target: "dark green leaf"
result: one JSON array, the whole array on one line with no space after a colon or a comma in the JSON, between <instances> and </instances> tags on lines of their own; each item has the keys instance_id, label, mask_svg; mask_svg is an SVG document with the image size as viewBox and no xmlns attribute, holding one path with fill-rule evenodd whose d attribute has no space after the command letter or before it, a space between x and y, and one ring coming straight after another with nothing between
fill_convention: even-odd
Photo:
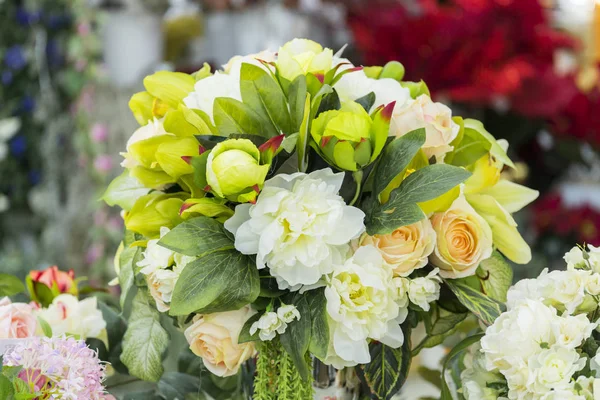
<instances>
[{"instance_id":1,"label":"dark green leaf","mask_svg":"<svg viewBox=\"0 0 600 400\"><path fill-rule=\"evenodd\" d=\"M301 124L296 149L297 147L298 161L298 168L300 172L306 172L308 165L308 152L309 136L311 105L311 97L308 93L305 100L304 117Z\"/></svg>"},{"instance_id":2,"label":"dark green leaf","mask_svg":"<svg viewBox=\"0 0 600 400\"><path fill-rule=\"evenodd\" d=\"M471 176L470 172L462 168L444 164L435 164L418 170L408 176L402 183L398 189L395 189L390 197L390 202L399 200L404 203L416 203L423 202L437 198L464 181Z\"/></svg>"},{"instance_id":3,"label":"dark green leaf","mask_svg":"<svg viewBox=\"0 0 600 400\"><path fill-rule=\"evenodd\" d=\"M330 340L328 319L327 315L326 306L327 302L324 293L324 287L306 292L307 299L311 317L311 337L309 347L310 353L318 358L323 359L327 356L328 349Z\"/></svg>"},{"instance_id":4,"label":"dark green leaf","mask_svg":"<svg viewBox=\"0 0 600 400\"><path fill-rule=\"evenodd\" d=\"M288 98L290 109L293 132L299 132L304 116L304 112L307 89L306 77L304 75L300 75L294 79L289 88Z\"/></svg>"},{"instance_id":5,"label":"dark green leaf","mask_svg":"<svg viewBox=\"0 0 600 400\"><path fill-rule=\"evenodd\" d=\"M319 107L315 117L317 117L323 112L333 110L339 110L341 107L341 103L337 92L334 88L331 93L324 95L319 105Z\"/></svg>"},{"instance_id":6,"label":"dark green leaf","mask_svg":"<svg viewBox=\"0 0 600 400\"><path fill-rule=\"evenodd\" d=\"M113 353L113 351L122 340L127 328L127 324L124 318L119 313L109 306L102 302L98 302L98 308L102 311L103 318L106 323L106 327L108 340L108 344L110 353Z\"/></svg>"},{"instance_id":7,"label":"dark green leaf","mask_svg":"<svg viewBox=\"0 0 600 400\"><path fill-rule=\"evenodd\" d=\"M265 131L259 115L246 104L235 99L222 97L223 98L216 98L214 102L214 120L219 133L225 136L236 133L241 134L250 134L261 135L266 137L270 137L269 133Z\"/></svg>"},{"instance_id":8,"label":"dark green leaf","mask_svg":"<svg viewBox=\"0 0 600 400\"><path fill-rule=\"evenodd\" d=\"M178 280L174 290L171 305L170 315L186 315L194 312L209 313L236 310L247 304L252 303L258 297L260 290L259 274L253 259L240 253L232 248L207 254L188 264Z\"/></svg>"},{"instance_id":9,"label":"dark green leaf","mask_svg":"<svg viewBox=\"0 0 600 400\"><path fill-rule=\"evenodd\" d=\"M189 220L177 226L163 237L160 240L158 244L175 252L190 256L202 256L214 252L234 248L233 243L226 234L223 224L209 217L200 216Z\"/></svg>"},{"instance_id":10,"label":"dark green leaf","mask_svg":"<svg viewBox=\"0 0 600 400\"><path fill-rule=\"evenodd\" d=\"M442 391L440 400L453 400L453 398L445 378L445 372L450 362L458 355L463 351L473 344L479 342L484 335L483 332L482 334L478 334L468 337L455 346L447 356L445 362L444 361L441 377L442 375Z\"/></svg>"},{"instance_id":11,"label":"dark green leaf","mask_svg":"<svg viewBox=\"0 0 600 400\"><path fill-rule=\"evenodd\" d=\"M473 129L465 129L464 132L463 138L450 155L453 165L462 166L468 166L472 164L489 152L491 147L490 141L484 137L477 131Z\"/></svg>"},{"instance_id":12,"label":"dark green leaf","mask_svg":"<svg viewBox=\"0 0 600 400\"><path fill-rule=\"evenodd\" d=\"M290 356L303 380L308 380L310 371L305 356L309 348L311 337L311 324L309 304L305 295L295 294L292 303L296 307L301 316L301 318L290 323L287 328L284 334L280 335L280 340L283 347Z\"/></svg>"},{"instance_id":13,"label":"dark green leaf","mask_svg":"<svg viewBox=\"0 0 600 400\"><path fill-rule=\"evenodd\" d=\"M242 329L239 335L238 342L239 344L254 341L259 341L259 331L255 332L254 335L250 335L250 330L253 324L259 320L262 315L261 313L257 313L247 320Z\"/></svg>"},{"instance_id":14,"label":"dark green leaf","mask_svg":"<svg viewBox=\"0 0 600 400\"><path fill-rule=\"evenodd\" d=\"M140 247L126 247L120 255L119 260L120 269L119 270L119 283L121 287L120 305L123 307L127 299L129 293L135 282L135 268L142 255L142 251Z\"/></svg>"},{"instance_id":15,"label":"dark green leaf","mask_svg":"<svg viewBox=\"0 0 600 400\"><path fill-rule=\"evenodd\" d=\"M278 286L276 278L270 276L267 274L260 273L260 292L259 296L261 297L274 298L279 297L286 293L286 291L280 290ZM260 271L266 271L265 269Z\"/></svg>"},{"instance_id":16,"label":"dark green leaf","mask_svg":"<svg viewBox=\"0 0 600 400\"><path fill-rule=\"evenodd\" d=\"M162 377L158 383L158 393L168 399L185 399L187 394L196 394L200 392L200 381L199 377L192 376L177 372L168 372Z\"/></svg>"},{"instance_id":17,"label":"dark green leaf","mask_svg":"<svg viewBox=\"0 0 600 400\"><path fill-rule=\"evenodd\" d=\"M444 339L454 333L459 325L468 315L467 313L454 313L437 306L433 306L430 312L424 314L423 319L427 334L415 349L413 349L413 356L415 356L424 348L430 348L442 343Z\"/></svg>"},{"instance_id":18,"label":"dark green leaf","mask_svg":"<svg viewBox=\"0 0 600 400\"><path fill-rule=\"evenodd\" d=\"M28 290L30 294L32 300L37 302L43 307L48 307L52 302L55 296L51 289L45 284L41 282L34 282L29 275L26 280Z\"/></svg>"},{"instance_id":19,"label":"dark green leaf","mask_svg":"<svg viewBox=\"0 0 600 400\"><path fill-rule=\"evenodd\" d=\"M379 342L372 342L369 347L371 358L371 363L364 365L357 366L357 372L362 381L365 382L371 393L370 399L385 400L389 400L399 391L405 382L410 368L411 360L411 353L410 328L403 326L404 336L404 344L398 349L394 349Z\"/></svg>"},{"instance_id":20,"label":"dark green leaf","mask_svg":"<svg viewBox=\"0 0 600 400\"><path fill-rule=\"evenodd\" d=\"M201 372L205 370L205 368L201 358L195 354L187 347L179 354L178 361L178 372L194 376L200 376Z\"/></svg>"},{"instance_id":21,"label":"dark green leaf","mask_svg":"<svg viewBox=\"0 0 600 400\"><path fill-rule=\"evenodd\" d=\"M504 258L498 251L494 251L491 257L481 262L477 271L477 275L481 282L481 286L484 294L497 301L504 302L507 300L507 293L512 283L513 277L513 271L511 267Z\"/></svg>"},{"instance_id":22,"label":"dark green leaf","mask_svg":"<svg viewBox=\"0 0 600 400\"><path fill-rule=\"evenodd\" d=\"M483 322L487 325L491 325L494 321L505 309L504 304L491 298L463 283L451 280L445 280L445 282L452 291L463 305Z\"/></svg>"},{"instance_id":23,"label":"dark green leaf","mask_svg":"<svg viewBox=\"0 0 600 400\"><path fill-rule=\"evenodd\" d=\"M129 321L129 325L123 339L123 351L121 355L121 360L127 367L130 374L143 380L155 382L159 380L163 373L162 356L169 344L169 333L160 325L160 315L152 301L144 290L139 290L133 300L132 312Z\"/></svg>"},{"instance_id":24,"label":"dark green leaf","mask_svg":"<svg viewBox=\"0 0 600 400\"><path fill-rule=\"evenodd\" d=\"M355 102L359 103L365 110L365 111L370 112L370 111L373 106L376 99L375 93L371 92L366 95L362 97L355 100Z\"/></svg>"},{"instance_id":25,"label":"dark green leaf","mask_svg":"<svg viewBox=\"0 0 600 400\"><path fill-rule=\"evenodd\" d=\"M375 177L373 191L377 196L404 170L425 142L426 135L424 129L417 129L399 138L395 139L387 145L381 158L374 172Z\"/></svg>"},{"instance_id":26,"label":"dark green leaf","mask_svg":"<svg viewBox=\"0 0 600 400\"><path fill-rule=\"evenodd\" d=\"M401 204L397 204L390 199L386 204L382 205L376 204L374 209L369 213L366 222L367 233L370 235L381 234L389 234L401 226L406 226L422 220L425 216L416 203Z\"/></svg>"}]
</instances>

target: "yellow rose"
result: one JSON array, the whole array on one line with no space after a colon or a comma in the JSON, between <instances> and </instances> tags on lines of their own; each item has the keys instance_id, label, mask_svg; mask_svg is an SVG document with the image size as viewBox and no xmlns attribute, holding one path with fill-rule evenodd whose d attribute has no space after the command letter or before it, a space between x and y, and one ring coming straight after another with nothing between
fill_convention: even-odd
<instances>
[{"instance_id":1,"label":"yellow rose","mask_svg":"<svg viewBox=\"0 0 600 400\"><path fill-rule=\"evenodd\" d=\"M390 128L390 135L399 137L419 128L425 128L426 132L426 139L423 149L428 159L435 156L437 162L443 162L445 155L454 149L451 143L457 136L461 127L452 120L452 116L451 109L442 103L434 103L428 95L422 95L413 100L408 102L402 107L396 107L393 113Z\"/></svg>"},{"instance_id":2,"label":"yellow rose","mask_svg":"<svg viewBox=\"0 0 600 400\"><path fill-rule=\"evenodd\" d=\"M239 334L246 321L255 313L248 305L239 310L203 315L194 316L193 324L185 330L185 336L193 353L202 358L205 365L209 371L218 376L224 377L235 375L243 363L255 354L254 342L238 344Z\"/></svg>"},{"instance_id":3,"label":"yellow rose","mask_svg":"<svg viewBox=\"0 0 600 400\"><path fill-rule=\"evenodd\" d=\"M434 214L431 219L432 225L437 235L436 247L430 259L434 265L440 268L440 275L445 278L459 278L473 275L481 262L492 255L492 231L488 224L469 204L461 194L452 204L447 211Z\"/></svg>"},{"instance_id":4,"label":"yellow rose","mask_svg":"<svg viewBox=\"0 0 600 400\"><path fill-rule=\"evenodd\" d=\"M390 234L369 236L365 233L361 238L359 244L361 246L372 245L378 250L388 265L392 267L395 276L406 277L410 275L414 270L424 267L428 262L428 258L434 250L436 239L436 234L429 220L426 219L411 225L400 227Z\"/></svg>"}]
</instances>

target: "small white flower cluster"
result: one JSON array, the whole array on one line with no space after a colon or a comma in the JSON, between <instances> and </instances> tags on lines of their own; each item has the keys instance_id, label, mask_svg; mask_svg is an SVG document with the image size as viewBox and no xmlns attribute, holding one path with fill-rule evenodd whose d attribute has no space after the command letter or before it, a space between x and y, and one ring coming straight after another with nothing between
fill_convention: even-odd
<instances>
[{"instance_id":1,"label":"small white flower cluster","mask_svg":"<svg viewBox=\"0 0 600 400\"><path fill-rule=\"evenodd\" d=\"M565 271L543 271L539 278L520 281L508 292L508 311L501 315L487 330L481 341L483 357L462 373L463 390L467 400L477 399L498 398L537 400L561 399L594 400L600 396L600 365L594 362L600 359L600 354L586 354L582 347L598 326L598 317L594 314L598 308L598 297L600 293L600 274L594 269L598 264L592 259L599 254L591 246L589 254L576 247L565 256L569 269ZM505 379L504 391L499 385L488 385L490 381L498 382L498 373ZM585 372L588 359L592 359L589 373Z\"/></svg>"},{"instance_id":2,"label":"small white flower cluster","mask_svg":"<svg viewBox=\"0 0 600 400\"><path fill-rule=\"evenodd\" d=\"M177 281L183 269L187 264L195 259L195 257L186 256L172 251L158 244L159 239L148 240L147 246L143 254L143 259L136 264L141 268L140 272L145 276L149 289L151 295L155 301L157 308L160 312L165 312L169 310L173 292ZM161 227L160 234L161 238L167 234L170 230L165 227Z\"/></svg>"},{"instance_id":3,"label":"small white flower cluster","mask_svg":"<svg viewBox=\"0 0 600 400\"><path fill-rule=\"evenodd\" d=\"M262 315L259 320L253 323L250 329L250 334L253 335L258 331L260 340L267 341L274 339L277 333L281 335L286 331L288 324L295 320L301 320L301 315L295 306L282 304L277 310L277 312L270 311Z\"/></svg>"}]
</instances>

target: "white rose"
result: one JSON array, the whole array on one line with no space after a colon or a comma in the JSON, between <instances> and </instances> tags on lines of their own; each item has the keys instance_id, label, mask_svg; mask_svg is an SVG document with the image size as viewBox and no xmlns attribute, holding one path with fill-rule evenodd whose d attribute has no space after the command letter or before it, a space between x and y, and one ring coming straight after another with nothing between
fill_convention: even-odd
<instances>
[{"instance_id":1,"label":"white rose","mask_svg":"<svg viewBox=\"0 0 600 400\"><path fill-rule=\"evenodd\" d=\"M200 110L207 114L213 122L213 108L215 99L221 97L232 98L241 101L240 81L238 77L216 71L214 75L209 76L196 82L194 88L194 92L190 93L183 101L188 108Z\"/></svg>"},{"instance_id":2,"label":"white rose","mask_svg":"<svg viewBox=\"0 0 600 400\"><path fill-rule=\"evenodd\" d=\"M428 219L424 219L416 223L406 226L400 227L390 234L370 236L366 234L362 235L359 242L359 246L369 245L373 245L381 254L386 262L393 270L395 276L407 277L416 269L424 267L428 262L428 258L434 250L436 242L436 235L431 223Z\"/></svg>"},{"instance_id":3,"label":"white rose","mask_svg":"<svg viewBox=\"0 0 600 400\"><path fill-rule=\"evenodd\" d=\"M259 320L253 323L249 331L251 335L254 335L258 330L259 334L259 338L263 341L269 341L276 337L276 333L283 334L287 328L287 323L280 319L277 313L273 312L267 312L260 317Z\"/></svg>"},{"instance_id":4,"label":"white rose","mask_svg":"<svg viewBox=\"0 0 600 400\"><path fill-rule=\"evenodd\" d=\"M529 364L530 370L535 371L535 379L530 386L530 391L539 394L543 394L552 389L568 389L571 378L575 372L579 371L585 366L586 362L584 358L580 357L576 350L559 347L555 347L543 351L529 360Z\"/></svg>"},{"instance_id":5,"label":"white rose","mask_svg":"<svg viewBox=\"0 0 600 400\"><path fill-rule=\"evenodd\" d=\"M586 284L591 273L590 271L580 270L569 270L565 271L554 271L540 276L540 281L541 285L540 292L541 296L546 299L545 302L561 309L565 309L570 314L574 313L576 309L582 305L586 299Z\"/></svg>"},{"instance_id":6,"label":"white rose","mask_svg":"<svg viewBox=\"0 0 600 400\"><path fill-rule=\"evenodd\" d=\"M238 344L239 335L245 323L255 312L248 305L239 310L203 315L194 316L193 324L185 330L184 334L193 353L202 358L207 369L217 376L224 377L235 375L243 363L255 354L254 342Z\"/></svg>"},{"instance_id":7,"label":"white rose","mask_svg":"<svg viewBox=\"0 0 600 400\"><path fill-rule=\"evenodd\" d=\"M597 273L600 273L600 247L596 247L588 244L588 250L589 248L588 254L589 258L588 261L591 266L593 271Z\"/></svg>"},{"instance_id":8,"label":"white rose","mask_svg":"<svg viewBox=\"0 0 600 400\"><path fill-rule=\"evenodd\" d=\"M173 135L165 131L163 124L163 120L161 119L154 118L154 120L148 122L148 124L137 129L129 139L126 146L127 152L123 153L119 153L125 158L121 163L121 166L128 169L131 169L141 164L136 159L129 154L130 149L132 145L140 141L164 135Z\"/></svg>"},{"instance_id":9,"label":"white rose","mask_svg":"<svg viewBox=\"0 0 600 400\"><path fill-rule=\"evenodd\" d=\"M585 283L585 289L590 295L595 296L600 295L600 274L596 273L592 273L587 279Z\"/></svg>"},{"instance_id":10,"label":"white rose","mask_svg":"<svg viewBox=\"0 0 600 400\"><path fill-rule=\"evenodd\" d=\"M434 103L428 95L421 95L417 99L409 101L404 106L399 109L395 108L391 121L390 132L392 136L400 137L416 129L425 128L426 132L426 139L423 150L428 158L435 157L438 163L443 162L446 154L454 149L451 143L457 136L461 127L452 120L452 116L451 109L442 103Z\"/></svg>"},{"instance_id":11,"label":"white rose","mask_svg":"<svg viewBox=\"0 0 600 400\"><path fill-rule=\"evenodd\" d=\"M411 302L421 308L425 311L429 311L430 307L430 303L438 299L439 299L441 278L437 274L439 269L435 269L429 273L426 277L421 277L409 280L408 295Z\"/></svg>"},{"instance_id":12,"label":"white rose","mask_svg":"<svg viewBox=\"0 0 600 400\"><path fill-rule=\"evenodd\" d=\"M297 308L293 305L283 305L277 309L278 318L287 324L291 323L294 320L300 320L301 316Z\"/></svg>"},{"instance_id":13,"label":"white rose","mask_svg":"<svg viewBox=\"0 0 600 400\"><path fill-rule=\"evenodd\" d=\"M359 248L352 257L343 264L336 267L328 281L325 291L327 302L327 310L333 330L332 340L335 354L347 362L355 365L361 363L368 363L370 359L367 339L374 339L394 348L400 347L404 340L403 333L399 325L401 323L398 302L398 290L393 280L391 269L385 265L379 252L373 246L365 246Z\"/></svg>"},{"instance_id":14,"label":"white rose","mask_svg":"<svg viewBox=\"0 0 600 400\"><path fill-rule=\"evenodd\" d=\"M271 275L278 279L279 288L297 290L303 285L312 285L318 282L323 276L332 272L334 265L342 263L349 248L349 242L360 235L364 229L364 213L357 208L346 205L339 193L345 175L341 173L334 174L329 168L307 174L297 173L292 175L280 174L265 182L264 187L258 197L255 205L241 204L236 207L234 216L225 222L225 228L235 235L235 248L243 254L256 254L256 262L259 269L269 266Z\"/></svg>"},{"instance_id":15,"label":"white rose","mask_svg":"<svg viewBox=\"0 0 600 400\"><path fill-rule=\"evenodd\" d=\"M486 357L486 366L489 371L497 368L501 371L507 370L513 367L517 360L525 360L530 356L537 353L541 350L541 344L546 344L546 348L551 346L555 343L552 327L553 323L558 317L555 309L535 300L525 300L515 308L500 315L486 331L485 335L481 340L481 345Z\"/></svg>"},{"instance_id":16,"label":"white rose","mask_svg":"<svg viewBox=\"0 0 600 400\"><path fill-rule=\"evenodd\" d=\"M502 372L506 379L509 388L508 395L509 400L516 399L523 400L528 399L529 392L528 385L532 378L533 380L533 375L526 362L518 358L514 358L510 367Z\"/></svg>"},{"instance_id":17,"label":"white rose","mask_svg":"<svg viewBox=\"0 0 600 400\"><path fill-rule=\"evenodd\" d=\"M580 314L576 316L563 315L564 316L555 320L552 324L555 338L556 345L570 349L574 349L582 344L587 338L591 336L591 332L596 328L597 323L591 323L585 314Z\"/></svg>"},{"instance_id":18,"label":"white rose","mask_svg":"<svg viewBox=\"0 0 600 400\"><path fill-rule=\"evenodd\" d=\"M542 297L540 293L540 280L536 279L522 279L513 286L509 288L507 295L507 305L508 309L512 309L521 303L526 300L542 300Z\"/></svg>"},{"instance_id":19,"label":"white rose","mask_svg":"<svg viewBox=\"0 0 600 400\"><path fill-rule=\"evenodd\" d=\"M159 269L145 276L146 278L150 293L156 304L158 311L165 312L170 310L169 304L172 299L172 295L177 281L179 277L178 271L165 269Z\"/></svg>"},{"instance_id":20,"label":"white rose","mask_svg":"<svg viewBox=\"0 0 600 400\"><path fill-rule=\"evenodd\" d=\"M98 308L96 297L90 297L80 301L74 296L70 294L61 294L55 297L48 308L36 310L35 315L39 316L51 326L54 336L57 336L70 334L77 335L83 339L92 338L106 339L106 323L103 318L102 312ZM41 327L38 327L38 335L43 335Z\"/></svg>"},{"instance_id":21,"label":"white rose","mask_svg":"<svg viewBox=\"0 0 600 400\"><path fill-rule=\"evenodd\" d=\"M586 266L586 264L583 252L581 248L577 246L575 246L568 252L564 255L564 259L569 269L581 268Z\"/></svg>"},{"instance_id":22,"label":"white rose","mask_svg":"<svg viewBox=\"0 0 600 400\"><path fill-rule=\"evenodd\" d=\"M278 51L277 64L278 70L282 77L292 82L297 76L312 73L323 76L332 68L333 58L333 50L326 48L324 49L321 45L313 41L305 39L298 39L296 38L282 46Z\"/></svg>"},{"instance_id":23,"label":"white rose","mask_svg":"<svg viewBox=\"0 0 600 400\"><path fill-rule=\"evenodd\" d=\"M158 244L160 239L154 239L148 241L146 248L143 253L143 259L137 263L137 267L142 267L140 272L146 275L149 275L158 270L168 268L173 264L175 253L171 250L164 247ZM170 230L166 227L160 227L160 238L164 237Z\"/></svg>"}]
</instances>

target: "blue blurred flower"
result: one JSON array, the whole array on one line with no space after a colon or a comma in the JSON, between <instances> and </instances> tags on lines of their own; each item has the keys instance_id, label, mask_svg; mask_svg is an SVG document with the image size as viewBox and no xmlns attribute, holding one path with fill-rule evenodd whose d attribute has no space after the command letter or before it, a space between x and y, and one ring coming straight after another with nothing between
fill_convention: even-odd
<instances>
[{"instance_id":1,"label":"blue blurred flower","mask_svg":"<svg viewBox=\"0 0 600 400\"><path fill-rule=\"evenodd\" d=\"M58 44L56 40L51 40L47 42L46 51L48 62L51 67L59 67L63 65L64 58L61 52L60 46Z\"/></svg>"},{"instance_id":2,"label":"blue blurred flower","mask_svg":"<svg viewBox=\"0 0 600 400\"><path fill-rule=\"evenodd\" d=\"M9 85L13 80L13 75L11 71L3 71L1 75L1 81L3 85Z\"/></svg>"},{"instance_id":3,"label":"blue blurred flower","mask_svg":"<svg viewBox=\"0 0 600 400\"><path fill-rule=\"evenodd\" d=\"M51 29L59 29L63 27L65 27L71 24L71 16L68 14L51 14L47 16L46 22L47 26Z\"/></svg>"},{"instance_id":4,"label":"blue blurred flower","mask_svg":"<svg viewBox=\"0 0 600 400\"><path fill-rule=\"evenodd\" d=\"M33 11L31 12L22 7L18 7L16 14L16 19L19 24L24 26L34 24L39 21L41 15L41 11Z\"/></svg>"},{"instance_id":5,"label":"blue blurred flower","mask_svg":"<svg viewBox=\"0 0 600 400\"><path fill-rule=\"evenodd\" d=\"M9 144L11 152L14 156L19 157L23 155L26 150L27 146L27 144L25 136L21 134L20 134L11 139L11 140Z\"/></svg>"},{"instance_id":6,"label":"blue blurred flower","mask_svg":"<svg viewBox=\"0 0 600 400\"><path fill-rule=\"evenodd\" d=\"M41 175L40 171L36 170L33 170L29 172L29 179L31 184L33 185L37 185L41 180Z\"/></svg>"},{"instance_id":7,"label":"blue blurred flower","mask_svg":"<svg viewBox=\"0 0 600 400\"><path fill-rule=\"evenodd\" d=\"M14 70L18 70L24 67L27 62L21 46L16 45L7 49L4 58L5 63L7 67Z\"/></svg>"},{"instance_id":8,"label":"blue blurred flower","mask_svg":"<svg viewBox=\"0 0 600 400\"><path fill-rule=\"evenodd\" d=\"M21 102L21 111L25 113L32 113L35 108L35 101L33 97L28 95L24 96Z\"/></svg>"}]
</instances>

